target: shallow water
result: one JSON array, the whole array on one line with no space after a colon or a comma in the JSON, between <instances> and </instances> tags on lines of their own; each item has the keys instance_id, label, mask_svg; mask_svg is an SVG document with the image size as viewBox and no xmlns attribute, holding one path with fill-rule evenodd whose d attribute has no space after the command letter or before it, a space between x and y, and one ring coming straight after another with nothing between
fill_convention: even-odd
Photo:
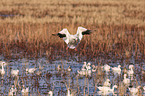
<instances>
[{"instance_id":1,"label":"shallow water","mask_svg":"<svg viewBox=\"0 0 145 96\"><path fill-rule=\"evenodd\" d=\"M96 79L96 75L97 73L92 72L91 76L87 77L83 76L78 76L78 74L77 70L79 70L82 68L83 62L78 62L77 59L73 60L61 60L51 61L51 62L46 58L33 59L29 59L23 58L24 59L11 60L7 61L9 65L5 66L5 71L6 71L5 75L0 77L1 82L0 83L0 94L3 95L7 95L12 85L17 88L17 92L13 94L18 95L16 96L22 95L21 91L22 89L22 85L25 85L25 87L29 87L29 96L42 95L42 96L47 95L50 90L52 90L54 94L54 96L66 96L68 87L72 89L76 92L77 96L88 96L86 95L93 96L97 96L99 95L99 91L96 86L101 86L106 78L108 77L109 78L111 82L111 86L121 83L123 79L123 76L119 77L119 79L115 79L115 76L114 76L111 71L108 75L105 75L101 78ZM86 61L89 62L95 65L101 65L99 66L106 64L106 63L112 67L117 67L120 63L122 70L126 65L127 69L129 64L133 64L135 67L135 72L134 81L132 81L133 85L133 86L142 85L140 86L145 86L145 81L142 81L140 72L141 72L140 64L143 64L143 69L145 69L145 65L143 61L139 63L134 60L134 58L131 58L128 64L125 63L125 59L124 61L120 60L115 60L115 61L107 59L98 60L92 61ZM11 69L18 69L19 71L18 82L16 82L16 77L11 76ZM25 68L34 68L35 66L36 70L34 74L26 74ZM57 71L57 65L61 65L62 70L61 71ZM72 68L72 72L67 72L67 68L70 66ZM116 89L115 90L116 95L118 95L120 90ZM130 94L128 89L127 88L126 93L126 94ZM35 75L39 72L41 72L41 75ZM5 58L1 57L1 61ZM111 96L112 94L113 93L108 94ZM98 63L98 61L100 62L102 63ZM99 81L94 81L97 80ZM144 93L143 91L142 94Z\"/></svg>"}]
</instances>

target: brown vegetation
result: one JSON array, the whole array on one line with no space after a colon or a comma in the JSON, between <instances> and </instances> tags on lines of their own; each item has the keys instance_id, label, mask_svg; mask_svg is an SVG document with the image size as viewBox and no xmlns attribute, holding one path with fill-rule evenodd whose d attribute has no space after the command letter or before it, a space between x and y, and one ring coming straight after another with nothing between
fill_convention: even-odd
<instances>
[{"instance_id":1,"label":"brown vegetation","mask_svg":"<svg viewBox=\"0 0 145 96\"><path fill-rule=\"evenodd\" d=\"M79 53L78 51L79 56L86 56L89 58L96 56L110 56L123 57L128 58L133 55L137 57L137 58L144 57L145 53L145 23L144 18L145 20L144 0L113 0L101 1L103 0L98 1L82 0L78 1L78 0L63 1L35 0L24 0L26 1L18 0L3 0L1 3L0 10L0 53L7 57L12 58L12 57L17 58L28 56L36 57L39 56L47 56L52 59L54 55L60 55L65 56L64 52L66 45L63 40L60 40L60 38L54 37L50 34L59 32L63 27L68 28L71 34L75 34L78 26L82 26L89 29L96 30L91 36L85 36L81 42L78 47ZM70 54L74 54L74 50L69 50Z\"/></svg>"}]
</instances>

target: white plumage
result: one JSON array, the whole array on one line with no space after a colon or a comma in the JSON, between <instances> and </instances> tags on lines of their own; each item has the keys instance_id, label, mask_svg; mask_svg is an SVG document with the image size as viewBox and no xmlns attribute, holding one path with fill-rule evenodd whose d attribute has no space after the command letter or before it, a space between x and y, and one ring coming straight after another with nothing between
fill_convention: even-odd
<instances>
[{"instance_id":1,"label":"white plumage","mask_svg":"<svg viewBox=\"0 0 145 96\"><path fill-rule=\"evenodd\" d=\"M69 87L67 90L67 96L73 96L71 93L71 91Z\"/></svg>"},{"instance_id":2,"label":"white plumage","mask_svg":"<svg viewBox=\"0 0 145 96\"><path fill-rule=\"evenodd\" d=\"M104 86L106 87L110 87L111 85L109 78L108 80L107 78L103 85Z\"/></svg>"},{"instance_id":3,"label":"white plumage","mask_svg":"<svg viewBox=\"0 0 145 96\"><path fill-rule=\"evenodd\" d=\"M129 86L130 82L130 79L126 77L127 75L128 74L124 74L124 80L123 81L124 85Z\"/></svg>"},{"instance_id":4,"label":"white plumage","mask_svg":"<svg viewBox=\"0 0 145 96\"><path fill-rule=\"evenodd\" d=\"M108 74L109 71L110 73L110 66L108 64L104 64L106 65L102 66L105 72Z\"/></svg>"},{"instance_id":5,"label":"white plumage","mask_svg":"<svg viewBox=\"0 0 145 96\"><path fill-rule=\"evenodd\" d=\"M133 65L129 65L129 70L127 71L128 75L129 76L132 81L133 79L133 75L134 73L133 68L134 66Z\"/></svg>"},{"instance_id":6,"label":"white plumage","mask_svg":"<svg viewBox=\"0 0 145 96\"><path fill-rule=\"evenodd\" d=\"M118 65L118 67L113 67L112 70L116 76L116 74L120 75L121 73L121 65Z\"/></svg>"},{"instance_id":7,"label":"white plumage","mask_svg":"<svg viewBox=\"0 0 145 96\"><path fill-rule=\"evenodd\" d=\"M8 64L4 61L0 61L0 66L3 66L1 65L5 66Z\"/></svg>"},{"instance_id":8,"label":"white plumage","mask_svg":"<svg viewBox=\"0 0 145 96\"><path fill-rule=\"evenodd\" d=\"M96 72L97 70L97 66L93 65L92 66L92 72Z\"/></svg>"},{"instance_id":9,"label":"white plumage","mask_svg":"<svg viewBox=\"0 0 145 96\"><path fill-rule=\"evenodd\" d=\"M11 75L14 76L18 76L19 70L11 70Z\"/></svg>"},{"instance_id":10,"label":"white plumage","mask_svg":"<svg viewBox=\"0 0 145 96\"><path fill-rule=\"evenodd\" d=\"M53 96L53 91L49 91L48 94L48 96Z\"/></svg>"},{"instance_id":11,"label":"white plumage","mask_svg":"<svg viewBox=\"0 0 145 96\"><path fill-rule=\"evenodd\" d=\"M144 92L145 90L145 85L143 88Z\"/></svg>"},{"instance_id":12,"label":"white plumage","mask_svg":"<svg viewBox=\"0 0 145 96\"><path fill-rule=\"evenodd\" d=\"M68 72L72 71L72 68L69 66L67 70Z\"/></svg>"},{"instance_id":13,"label":"white plumage","mask_svg":"<svg viewBox=\"0 0 145 96\"><path fill-rule=\"evenodd\" d=\"M60 38L64 38L63 39L68 46L68 48L73 49L75 49L80 42L83 37L83 35L86 35L91 33L92 31L87 29L83 27L78 27L77 32L75 35L71 35L66 28L61 31L60 32L56 34L52 34L52 35L56 35L60 37Z\"/></svg>"},{"instance_id":14,"label":"white plumage","mask_svg":"<svg viewBox=\"0 0 145 96\"><path fill-rule=\"evenodd\" d=\"M30 73L31 74L35 72L36 70L36 68L26 68L26 73Z\"/></svg>"},{"instance_id":15,"label":"white plumage","mask_svg":"<svg viewBox=\"0 0 145 96\"><path fill-rule=\"evenodd\" d=\"M130 88L128 87L130 92L132 96L136 96L136 95L138 91L138 89L142 86L138 86L137 88L132 87L134 88Z\"/></svg>"},{"instance_id":16,"label":"white plumage","mask_svg":"<svg viewBox=\"0 0 145 96\"><path fill-rule=\"evenodd\" d=\"M28 94L29 90L29 87L25 88L23 84L23 89L21 91L22 95L24 95Z\"/></svg>"},{"instance_id":17,"label":"white plumage","mask_svg":"<svg viewBox=\"0 0 145 96\"><path fill-rule=\"evenodd\" d=\"M0 69L0 74L3 76L5 73L4 67L4 63L2 63L2 69Z\"/></svg>"},{"instance_id":18,"label":"white plumage","mask_svg":"<svg viewBox=\"0 0 145 96\"><path fill-rule=\"evenodd\" d=\"M114 92L114 88L117 88L117 85L114 85L112 89L109 87L104 86L100 87L97 88L104 93L107 92L107 93L110 92Z\"/></svg>"},{"instance_id":19,"label":"white plumage","mask_svg":"<svg viewBox=\"0 0 145 96\"><path fill-rule=\"evenodd\" d=\"M11 87L9 92L8 95L9 96L16 96L13 94L17 92L16 86L15 89L13 84L12 87Z\"/></svg>"},{"instance_id":20,"label":"white plumage","mask_svg":"<svg viewBox=\"0 0 145 96\"><path fill-rule=\"evenodd\" d=\"M91 65L91 63L88 63L88 65L85 61L84 64L79 72L79 70L77 70L77 71L79 75L83 76L84 75L91 76L92 72Z\"/></svg>"}]
</instances>

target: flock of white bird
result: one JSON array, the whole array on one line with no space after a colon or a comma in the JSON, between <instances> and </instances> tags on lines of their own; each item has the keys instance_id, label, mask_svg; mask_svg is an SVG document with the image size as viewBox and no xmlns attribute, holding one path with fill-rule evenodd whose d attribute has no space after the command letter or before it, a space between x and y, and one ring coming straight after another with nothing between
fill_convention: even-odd
<instances>
[{"instance_id":1,"label":"flock of white bird","mask_svg":"<svg viewBox=\"0 0 145 96\"><path fill-rule=\"evenodd\" d=\"M135 67L133 65L129 65L129 69L124 69L123 73L124 71L123 77L124 75L123 81L122 81L125 86L129 89L130 93L131 95L132 93L132 96L136 95L138 91L141 86L134 87L130 88L129 86L131 82L132 79L133 81L134 72L133 68ZM79 76L91 76L92 74L93 73L97 71L98 66L92 65L91 64L91 63L84 62L83 66L82 66L81 70L79 70L77 71ZM111 86L111 84L109 79L107 78L103 85L101 86L97 86L98 89L100 94L106 95L110 93L114 93L114 89L117 88L117 85L113 85L112 89ZM120 76L122 71L121 69L121 65L119 65L116 67L111 67L107 64L103 65L105 66L100 66L101 70L103 70L106 74L107 76L111 70L112 71L114 75L119 76ZM1 65L0 73L2 77L6 74L4 73L6 73L4 68L7 64L6 62L2 61L0 61L0 67ZM26 68L26 74L29 74L27 73L33 74L36 70L36 68ZM9 95L13 96L13 95L17 90L18 89L14 88L14 85L12 85L9 92ZM11 73L11 74L13 77L18 76L19 72L19 70L13 70L12 68ZM21 91L22 94L28 93L29 91L29 87L25 88L25 87L23 84L23 89ZM67 96L74 96L70 94L72 93L71 92L69 88L67 90ZM47 93L51 96L53 96L53 92L51 91L50 91ZM59 64L57 68L58 71L61 70L61 66ZM68 72L72 71L71 67L69 66L67 70ZM145 85L143 88L144 92L145 90ZM129 78L126 77L128 76Z\"/></svg>"},{"instance_id":2,"label":"flock of white bird","mask_svg":"<svg viewBox=\"0 0 145 96\"><path fill-rule=\"evenodd\" d=\"M124 72L123 77L124 75L123 81L122 81L125 86L129 89L131 95L134 96L136 95L139 89L140 87L141 89L141 86L137 86L136 88L134 87L130 88L129 86L131 82L133 79L134 73L134 69L133 71L134 66L133 65L129 65L129 69L128 70L126 69L123 70L123 74ZM117 88L117 85L114 85L111 89L111 84L109 79L107 78L103 85L104 86L97 86L98 90L99 90L99 94L106 95L112 93L114 94L114 89ZM81 69L82 70L78 70L78 74L82 76L87 76L85 75L90 76L91 76L92 73L97 71L98 66L92 65L92 68L90 63L87 64L85 61ZM115 76L120 76L122 71L121 69L121 65L119 65L116 67L112 67L107 64L106 64L103 66L98 67L101 68L106 74L107 76L111 70ZM145 90L145 85L143 88L144 92ZM128 79L127 77L128 75Z\"/></svg>"},{"instance_id":3,"label":"flock of white bird","mask_svg":"<svg viewBox=\"0 0 145 96\"><path fill-rule=\"evenodd\" d=\"M0 61L0 67L1 65L0 73L2 77L6 74L4 73L6 73L4 67L8 64L6 62L2 61ZM12 85L8 94L10 96L12 96L16 94L17 90L18 89L14 88L14 85ZM16 70L12 69L11 72L11 76L16 77L19 75L19 70L17 69L18 70L14 69ZM33 72L37 69L35 68L26 68L26 74L31 73L29 74L35 73ZM21 91L22 95L24 95L29 92L29 87L25 88L24 84L23 87L23 89Z\"/></svg>"},{"instance_id":4,"label":"flock of white bird","mask_svg":"<svg viewBox=\"0 0 145 96\"><path fill-rule=\"evenodd\" d=\"M5 75L5 71L4 67L8 64L6 62L2 61L0 61L0 65L2 69L0 69L0 73L2 77ZM12 85L9 91L8 96L16 96L16 93L17 91L16 87L13 86L15 85ZM25 88L24 84L23 86L22 84L23 90L22 88L21 92L23 96L27 96L29 91L29 87ZM26 74L29 74L27 73L32 74L36 71L36 68L26 68ZM13 70L12 68L11 73L11 74L13 77L17 77L19 74L19 70ZM71 93L71 91L68 87L67 92L67 96L73 96ZM53 91L49 91L48 94L49 96L53 96ZM61 70L61 66L59 65L58 64L57 70L60 71ZM69 65L67 72L68 71L69 72L72 70Z\"/></svg>"}]
</instances>

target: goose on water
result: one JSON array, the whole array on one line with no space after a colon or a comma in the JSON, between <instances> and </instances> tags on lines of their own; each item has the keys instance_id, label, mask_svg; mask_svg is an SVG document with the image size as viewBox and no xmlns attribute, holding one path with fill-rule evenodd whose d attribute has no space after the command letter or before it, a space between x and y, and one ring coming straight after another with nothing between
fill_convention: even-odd
<instances>
[{"instance_id":1,"label":"goose on water","mask_svg":"<svg viewBox=\"0 0 145 96\"><path fill-rule=\"evenodd\" d=\"M22 84L23 89L21 91L22 95L26 96L27 95L29 91L29 87L25 88L24 84L23 86Z\"/></svg>"},{"instance_id":2,"label":"goose on water","mask_svg":"<svg viewBox=\"0 0 145 96\"><path fill-rule=\"evenodd\" d=\"M134 73L133 68L134 66L133 65L129 65L129 69L127 73L128 73L128 77L129 76L132 81L133 79L133 75Z\"/></svg>"},{"instance_id":3,"label":"goose on water","mask_svg":"<svg viewBox=\"0 0 145 96\"><path fill-rule=\"evenodd\" d=\"M106 64L103 66L102 67L106 73L107 75L109 71L110 73L110 69L111 67L107 64Z\"/></svg>"},{"instance_id":4,"label":"goose on water","mask_svg":"<svg viewBox=\"0 0 145 96\"><path fill-rule=\"evenodd\" d=\"M76 90L68 88L67 89L67 95L65 96L78 96L76 94Z\"/></svg>"},{"instance_id":5,"label":"goose on water","mask_svg":"<svg viewBox=\"0 0 145 96\"><path fill-rule=\"evenodd\" d=\"M72 68L69 66L67 70L68 72L72 71Z\"/></svg>"},{"instance_id":6,"label":"goose on water","mask_svg":"<svg viewBox=\"0 0 145 96\"><path fill-rule=\"evenodd\" d=\"M93 65L92 66L92 72L96 72L97 70L97 66Z\"/></svg>"},{"instance_id":7,"label":"goose on water","mask_svg":"<svg viewBox=\"0 0 145 96\"><path fill-rule=\"evenodd\" d=\"M19 70L14 70L12 69L11 71L11 75L14 76L18 76L19 72Z\"/></svg>"},{"instance_id":8,"label":"goose on water","mask_svg":"<svg viewBox=\"0 0 145 96\"><path fill-rule=\"evenodd\" d=\"M9 91L8 96L14 96L16 95L17 90L15 86L15 89L13 84ZM14 94L15 94L15 95L14 95Z\"/></svg>"},{"instance_id":9,"label":"goose on water","mask_svg":"<svg viewBox=\"0 0 145 96\"><path fill-rule=\"evenodd\" d=\"M125 86L129 86L130 82L130 80L131 79L127 78L127 74L124 74L124 77L123 82Z\"/></svg>"},{"instance_id":10,"label":"goose on water","mask_svg":"<svg viewBox=\"0 0 145 96\"><path fill-rule=\"evenodd\" d=\"M8 64L4 61L0 61L0 66L6 66Z\"/></svg>"},{"instance_id":11,"label":"goose on water","mask_svg":"<svg viewBox=\"0 0 145 96\"><path fill-rule=\"evenodd\" d=\"M103 85L103 86L108 87L110 87L111 86L110 79L106 79L106 80Z\"/></svg>"},{"instance_id":12,"label":"goose on water","mask_svg":"<svg viewBox=\"0 0 145 96\"><path fill-rule=\"evenodd\" d=\"M140 90L138 89L142 86L137 86L139 87L134 88L136 87L130 88L128 87L130 92L132 96L136 96L138 91Z\"/></svg>"},{"instance_id":13,"label":"goose on water","mask_svg":"<svg viewBox=\"0 0 145 96\"><path fill-rule=\"evenodd\" d=\"M30 73L31 74L35 72L36 70L36 68L26 68L26 73Z\"/></svg>"},{"instance_id":14,"label":"goose on water","mask_svg":"<svg viewBox=\"0 0 145 96\"><path fill-rule=\"evenodd\" d=\"M73 96L71 93L71 91L69 87L67 90L67 96Z\"/></svg>"},{"instance_id":15,"label":"goose on water","mask_svg":"<svg viewBox=\"0 0 145 96\"><path fill-rule=\"evenodd\" d=\"M119 75L121 74L121 65L118 65L118 67L113 67L112 70L114 72L115 76L116 74Z\"/></svg>"},{"instance_id":16,"label":"goose on water","mask_svg":"<svg viewBox=\"0 0 145 96\"><path fill-rule=\"evenodd\" d=\"M84 62L83 67L85 68L87 66L87 62Z\"/></svg>"},{"instance_id":17,"label":"goose on water","mask_svg":"<svg viewBox=\"0 0 145 96\"><path fill-rule=\"evenodd\" d=\"M114 85L112 89L109 87L104 86L100 87L102 86L98 87L99 91L102 91L103 93L108 92L106 93L110 92L114 92L114 88L117 88L117 85Z\"/></svg>"},{"instance_id":18,"label":"goose on water","mask_svg":"<svg viewBox=\"0 0 145 96\"><path fill-rule=\"evenodd\" d=\"M145 90L145 85L143 88L144 92Z\"/></svg>"},{"instance_id":19,"label":"goose on water","mask_svg":"<svg viewBox=\"0 0 145 96\"><path fill-rule=\"evenodd\" d=\"M75 49L80 42L83 37L83 35L90 35L88 34L92 33L92 31L87 29L83 27L78 27L77 32L75 35L71 35L65 27L63 30L56 34L53 34L51 35L58 36L61 38L63 38L63 39L68 46L67 49L70 48L71 49Z\"/></svg>"},{"instance_id":20,"label":"goose on water","mask_svg":"<svg viewBox=\"0 0 145 96\"><path fill-rule=\"evenodd\" d=\"M53 96L53 91L49 91L48 94L48 96Z\"/></svg>"},{"instance_id":21,"label":"goose on water","mask_svg":"<svg viewBox=\"0 0 145 96\"><path fill-rule=\"evenodd\" d=\"M2 69L0 69L0 73L3 77L5 73L4 67L4 63L2 63Z\"/></svg>"}]
</instances>

